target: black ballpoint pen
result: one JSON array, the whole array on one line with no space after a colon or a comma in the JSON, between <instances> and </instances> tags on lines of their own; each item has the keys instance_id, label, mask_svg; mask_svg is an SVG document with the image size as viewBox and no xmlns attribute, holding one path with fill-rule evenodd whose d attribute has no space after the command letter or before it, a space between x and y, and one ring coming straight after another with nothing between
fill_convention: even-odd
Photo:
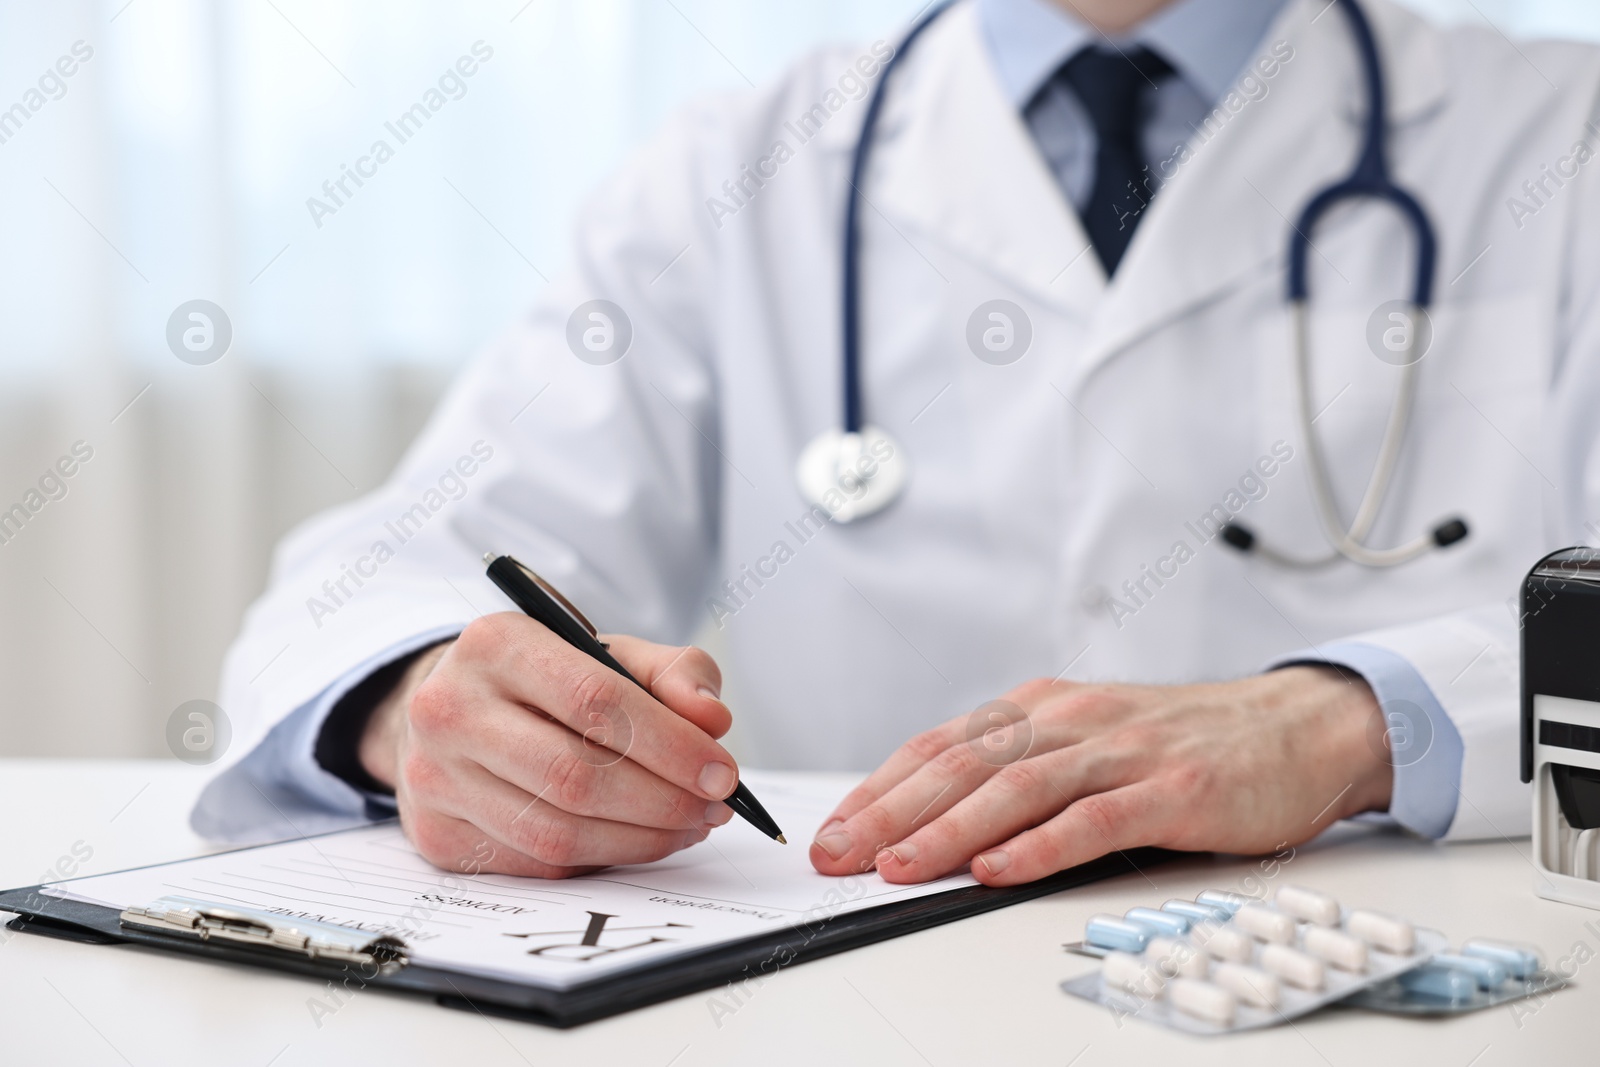
<instances>
[{"instance_id":1,"label":"black ballpoint pen","mask_svg":"<svg viewBox=\"0 0 1600 1067\"><path fill-rule=\"evenodd\" d=\"M529 568L507 555L496 556L491 552L484 555L489 578L526 614L543 624L575 648L615 671L629 681L648 691L609 651L608 647L599 640L596 629L571 602L552 586ZM781 843L787 843L781 829L745 785L740 781L724 802L735 812L763 833Z\"/></svg>"}]
</instances>

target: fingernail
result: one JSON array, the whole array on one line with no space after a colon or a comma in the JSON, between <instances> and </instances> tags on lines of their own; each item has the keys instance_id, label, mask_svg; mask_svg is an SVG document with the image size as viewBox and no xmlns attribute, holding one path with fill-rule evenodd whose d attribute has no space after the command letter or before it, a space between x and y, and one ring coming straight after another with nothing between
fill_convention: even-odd
<instances>
[{"instance_id":1,"label":"fingernail","mask_svg":"<svg viewBox=\"0 0 1600 1067\"><path fill-rule=\"evenodd\" d=\"M1010 859L1008 853L1003 850L996 850L977 857L977 862L982 864L987 874L992 876L1001 872L1009 865Z\"/></svg>"},{"instance_id":2,"label":"fingernail","mask_svg":"<svg viewBox=\"0 0 1600 1067\"><path fill-rule=\"evenodd\" d=\"M720 691L708 685L700 685L697 690L699 694L707 698L720 701Z\"/></svg>"},{"instance_id":3,"label":"fingernail","mask_svg":"<svg viewBox=\"0 0 1600 1067\"><path fill-rule=\"evenodd\" d=\"M838 819L833 819L823 826L818 832L817 837L831 833L844 825L843 821Z\"/></svg>"},{"instance_id":4,"label":"fingernail","mask_svg":"<svg viewBox=\"0 0 1600 1067\"><path fill-rule=\"evenodd\" d=\"M832 832L820 836L813 842L831 858L837 861L850 851L852 844L850 836L842 832Z\"/></svg>"},{"instance_id":5,"label":"fingernail","mask_svg":"<svg viewBox=\"0 0 1600 1067\"><path fill-rule=\"evenodd\" d=\"M712 826L719 826L728 822L733 816L733 810L727 805L718 800L707 804L704 821Z\"/></svg>"},{"instance_id":6,"label":"fingernail","mask_svg":"<svg viewBox=\"0 0 1600 1067\"><path fill-rule=\"evenodd\" d=\"M913 862L918 854L918 847L911 843L904 841L892 846L884 848L877 854L876 861L880 867L891 859L903 865Z\"/></svg>"},{"instance_id":7,"label":"fingernail","mask_svg":"<svg viewBox=\"0 0 1600 1067\"><path fill-rule=\"evenodd\" d=\"M733 767L721 762L712 762L706 764L699 776L698 783L703 792L718 798L723 798L731 794L737 784L737 774Z\"/></svg>"}]
</instances>

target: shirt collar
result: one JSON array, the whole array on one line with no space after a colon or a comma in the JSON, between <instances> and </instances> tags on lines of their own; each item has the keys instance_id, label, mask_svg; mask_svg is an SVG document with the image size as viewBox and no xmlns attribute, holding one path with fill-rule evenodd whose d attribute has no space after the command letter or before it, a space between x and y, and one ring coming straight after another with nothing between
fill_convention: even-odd
<instances>
[{"instance_id":1,"label":"shirt collar","mask_svg":"<svg viewBox=\"0 0 1600 1067\"><path fill-rule=\"evenodd\" d=\"M1177 0L1113 42L1122 47L1139 43L1159 53L1208 103L1220 99L1232 85L1287 0ZM1020 111L1068 58L1086 46L1104 43L1106 38L1052 0L978 0L980 18L987 44L1006 96Z\"/></svg>"}]
</instances>

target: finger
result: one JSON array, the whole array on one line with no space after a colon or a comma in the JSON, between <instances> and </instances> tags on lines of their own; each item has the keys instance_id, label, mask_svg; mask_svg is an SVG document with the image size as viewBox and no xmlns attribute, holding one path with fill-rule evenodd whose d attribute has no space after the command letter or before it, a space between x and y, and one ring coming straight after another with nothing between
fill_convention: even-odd
<instances>
[{"instance_id":1,"label":"finger","mask_svg":"<svg viewBox=\"0 0 1600 1067\"><path fill-rule=\"evenodd\" d=\"M836 828L836 824L857 814L947 749L963 743L976 749L995 752L994 745L1001 746L997 754L1055 749L1076 744L1087 735L1081 723L1036 720L1026 709L1081 688L1075 683L1039 679L1012 690L1003 700L986 703L970 714L952 719L908 741L862 784L852 791L823 824L818 839ZM1004 725L996 730L994 720Z\"/></svg>"},{"instance_id":2,"label":"finger","mask_svg":"<svg viewBox=\"0 0 1600 1067\"><path fill-rule=\"evenodd\" d=\"M620 675L560 640L537 622L519 614L503 613L481 617L467 627L449 653L465 670L490 677L506 698L537 708L578 732L628 757L663 778L706 799L724 799L738 783L734 758L705 732ZM413 721L420 703L433 726L445 730L465 725L477 711L462 688L449 685L437 670L413 697Z\"/></svg>"},{"instance_id":3,"label":"finger","mask_svg":"<svg viewBox=\"0 0 1600 1067\"><path fill-rule=\"evenodd\" d=\"M1000 769L983 761L973 747L961 742L945 750L849 818L824 828L810 848L811 864L821 873L839 875L869 870L884 847L906 839L916 828L938 819Z\"/></svg>"},{"instance_id":4,"label":"finger","mask_svg":"<svg viewBox=\"0 0 1600 1067\"><path fill-rule=\"evenodd\" d=\"M1148 780L1106 792L1089 794L1071 805L1063 812L1043 824L1023 832L975 856L971 869L973 876L986 885L1001 886L1021 884L1090 861L1108 853L1160 842L1160 813L1167 803L1159 786Z\"/></svg>"},{"instance_id":5,"label":"finger","mask_svg":"<svg viewBox=\"0 0 1600 1067\"><path fill-rule=\"evenodd\" d=\"M468 876L491 873L540 878L564 878L590 872L596 868L559 868L539 862L483 831L469 821L431 811L409 812L402 806L401 827L420 855L434 866L451 873Z\"/></svg>"},{"instance_id":6,"label":"finger","mask_svg":"<svg viewBox=\"0 0 1600 1067\"><path fill-rule=\"evenodd\" d=\"M492 872L542 878L564 878L595 871L604 863L556 864L529 853L541 851L545 846L528 844L534 831L522 828L525 820L543 818L542 803L524 803L508 820L504 812L521 797L514 787L487 785L458 766L455 773L473 781L470 788L462 791L476 797L473 814L441 797L428 781L423 790L413 790L403 783L397 794L403 830L422 856L438 867L469 876ZM665 854L704 838L704 830L666 831ZM618 856L661 858L650 841ZM487 776L481 768L474 768L475 776ZM499 831L484 828L498 824Z\"/></svg>"},{"instance_id":7,"label":"finger","mask_svg":"<svg viewBox=\"0 0 1600 1067\"><path fill-rule=\"evenodd\" d=\"M817 837L823 837L835 823L846 821L875 802L926 764L964 740L965 716L947 722L912 738L898 749L864 781L849 793L825 821Z\"/></svg>"},{"instance_id":8,"label":"finger","mask_svg":"<svg viewBox=\"0 0 1600 1067\"><path fill-rule=\"evenodd\" d=\"M709 827L701 826L660 829L574 815L545 802L475 766L466 773L470 804L445 804L438 809L443 814L467 821L527 858L555 869L655 862L703 838Z\"/></svg>"},{"instance_id":9,"label":"finger","mask_svg":"<svg viewBox=\"0 0 1600 1067\"><path fill-rule=\"evenodd\" d=\"M428 809L409 806L402 795L400 808L402 829L420 856L441 870L470 877L486 873L511 874L530 877L551 878L570 877L594 868L558 868L535 860L488 834L469 821Z\"/></svg>"},{"instance_id":10,"label":"finger","mask_svg":"<svg viewBox=\"0 0 1600 1067\"><path fill-rule=\"evenodd\" d=\"M681 830L708 824L719 825L731 818L731 810L720 801L709 801L658 776L613 750L594 743L594 735L580 736L563 725L529 713L526 708L497 700L484 710L483 722L471 744L457 747L458 754L477 762L492 774L547 803L573 814L650 827Z\"/></svg>"},{"instance_id":11,"label":"finger","mask_svg":"<svg viewBox=\"0 0 1600 1067\"><path fill-rule=\"evenodd\" d=\"M977 854L1057 815L1081 797L1098 793L1124 781L1124 760L1090 746L1074 746L1002 766L973 793L952 806L946 814L887 847L875 857L875 865L883 879L897 884L929 881L966 867Z\"/></svg>"},{"instance_id":12,"label":"finger","mask_svg":"<svg viewBox=\"0 0 1600 1067\"><path fill-rule=\"evenodd\" d=\"M626 635L601 635L611 652L658 700L714 738L721 738L732 726L732 714L720 698L722 679L720 669L712 657L702 649L692 646L675 647L657 644Z\"/></svg>"}]
</instances>

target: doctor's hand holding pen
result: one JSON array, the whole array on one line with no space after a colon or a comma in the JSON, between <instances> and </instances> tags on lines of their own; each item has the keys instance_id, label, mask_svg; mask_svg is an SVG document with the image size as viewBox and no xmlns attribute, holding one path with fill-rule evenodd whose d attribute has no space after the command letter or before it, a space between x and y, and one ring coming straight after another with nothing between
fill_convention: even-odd
<instances>
[{"instance_id":1,"label":"doctor's hand holding pen","mask_svg":"<svg viewBox=\"0 0 1600 1067\"><path fill-rule=\"evenodd\" d=\"M466 859L484 871L546 878L569 877L609 865L655 861L703 838L734 815L723 801L736 788L737 772L733 758L715 741L731 727L731 713L720 700L721 672L708 654L696 648L669 647L626 636L605 636L610 652L649 692L579 651L534 619L511 611L474 620L456 639L423 652L373 712L358 745L361 765L378 782L394 790L404 830L421 855L440 867L459 870Z\"/></svg>"},{"instance_id":2,"label":"doctor's hand holding pen","mask_svg":"<svg viewBox=\"0 0 1600 1067\"><path fill-rule=\"evenodd\" d=\"M819 832L809 855L822 873L844 875L875 867L886 880L899 883L927 881L968 867L979 881L996 886L1024 883L1118 850L1146 845L1257 855L1307 840L1341 818L1388 808L1393 778L1381 710L1365 680L1330 667L1296 666L1232 682L1175 686L1093 685L1044 680L1024 684L1000 700L911 739L844 800Z\"/></svg>"}]
</instances>

